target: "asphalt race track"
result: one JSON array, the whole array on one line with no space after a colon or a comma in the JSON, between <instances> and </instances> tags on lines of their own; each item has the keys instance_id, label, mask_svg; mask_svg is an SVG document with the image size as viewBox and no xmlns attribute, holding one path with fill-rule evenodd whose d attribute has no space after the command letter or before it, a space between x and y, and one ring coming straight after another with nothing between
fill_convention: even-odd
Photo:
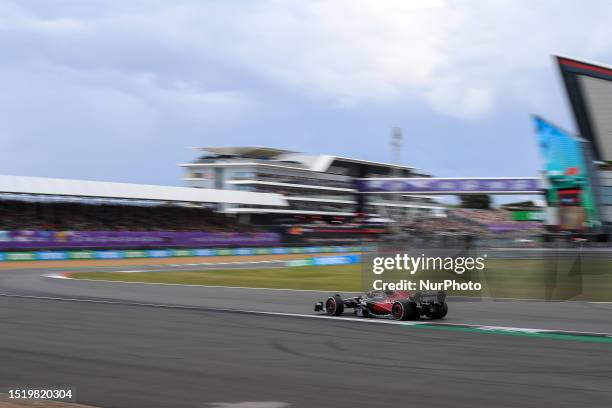
<instances>
[{"instance_id":1,"label":"asphalt race track","mask_svg":"<svg viewBox=\"0 0 612 408\"><path fill-rule=\"evenodd\" d=\"M268 314L258 312L312 315L312 304L326 293L293 291L131 284L54 279L43 276L52 272L41 270L0 271L0 385L60 384L76 386L78 402L105 407L330 407L422 404L446 407L545 407L612 406L612 343L485 333L360 321ZM505 301L452 299L446 324L482 325L602 333L612 333L612 303Z\"/></svg>"},{"instance_id":2,"label":"asphalt race track","mask_svg":"<svg viewBox=\"0 0 612 408\"><path fill-rule=\"evenodd\" d=\"M237 310L307 314L312 313L314 302L325 298L330 292L252 289L154 284L89 281L56 279L44 276L58 272L33 269L29 270L0 271L0 293L71 299L75 298L161 304ZM449 300L450 313L445 321L449 323L486 325L603 333L612 333L612 303L520 301L497 301L475 298L466 299L456 298ZM187 268L183 266L141 266L132 268L120 267L98 268L97 271L130 270L151 270L156 271ZM230 268L253 267L253 265L234 264L225 267ZM202 265L188 267L192 269L220 268ZM261 263L260 267L268 267L275 264Z\"/></svg>"}]
</instances>

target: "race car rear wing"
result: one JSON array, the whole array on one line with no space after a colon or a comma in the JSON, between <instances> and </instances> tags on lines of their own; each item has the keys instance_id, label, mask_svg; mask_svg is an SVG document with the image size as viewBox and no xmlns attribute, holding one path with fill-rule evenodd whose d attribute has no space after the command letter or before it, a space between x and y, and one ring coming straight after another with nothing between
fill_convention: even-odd
<instances>
[{"instance_id":1,"label":"race car rear wing","mask_svg":"<svg viewBox=\"0 0 612 408\"><path fill-rule=\"evenodd\" d=\"M446 297L446 293L443 291L439 291L435 292L417 292L410 297L418 304L444 304Z\"/></svg>"}]
</instances>

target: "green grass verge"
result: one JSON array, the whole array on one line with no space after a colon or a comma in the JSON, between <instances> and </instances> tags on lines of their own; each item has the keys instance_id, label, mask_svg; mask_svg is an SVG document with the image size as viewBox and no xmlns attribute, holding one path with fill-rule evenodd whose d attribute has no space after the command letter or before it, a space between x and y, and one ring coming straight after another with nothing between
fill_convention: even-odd
<instances>
[{"instance_id":1,"label":"green grass verge","mask_svg":"<svg viewBox=\"0 0 612 408\"><path fill-rule=\"evenodd\" d=\"M599 301L612 301L612 265L607 261L585 261L578 265L570 261L555 262L536 260L490 260L485 271L470 274L458 275L451 272L430 271L411 276L404 275L400 277L413 280L426 279L436 281L449 279L478 282L482 284L482 292L457 292L449 291L449 295L480 296L503 298L549 299L569 299ZM109 280L133 282L144 282L267 288L304 289L330 291L362 291L364 287L361 265L345 265L341 266L246 269L193 271L136 272L132 273L110 272L80 272L72 273L72 277L78 279Z\"/></svg>"},{"instance_id":2,"label":"green grass verge","mask_svg":"<svg viewBox=\"0 0 612 408\"><path fill-rule=\"evenodd\" d=\"M340 291L361 291L361 272L358 265L341 265L343 266L276 268L192 271L144 272L125 273L117 272L79 272L71 274L72 278L81 279L109 280L135 282L172 283L202 285L234 286L259 288L300 289Z\"/></svg>"}]
</instances>

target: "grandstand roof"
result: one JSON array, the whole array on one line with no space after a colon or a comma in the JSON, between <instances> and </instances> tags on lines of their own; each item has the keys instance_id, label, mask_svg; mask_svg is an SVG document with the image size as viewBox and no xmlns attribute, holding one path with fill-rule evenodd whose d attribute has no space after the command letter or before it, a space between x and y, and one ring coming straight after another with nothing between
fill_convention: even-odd
<instances>
[{"instance_id":1,"label":"grandstand roof","mask_svg":"<svg viewBox=\"0 0 612 408\"><path fill-rule=\"evenodd\" d=\"M595 64L557 56L557 61L579 132L581 137L591 142L591 146L596 160L603 161L612 161L612 118L610 114L612 107L612 67L601 64Z\"/></svg>"},{"instance_id":2,"label":"grandstand roof","mask_svg":"<svg viewBox=\"0 0 612 408\"><path fill-rule=\"evenodd\" d=\"M288 206L283 196L278 194L228 190L204 189L197 188L109 182L63 179L0 175L0 193L39 195L101 198L164 201L210 203L234 203L254 205L281 206Z\"/></svg>"},{"instance_id":3,"label":"grandstand roof","mask_svg":"<svg viewBox=\"0 0 612 408\"><path fill-rule=\"evenodd\" d=\"M240 146L238 147L199 147L198 150L205 151L222 155L234 155L244 157L258 158L261 157L273 157L285 153L296 153L289 150L258 146Z\"/></svg>"},{"instance_id":4,"label":"grandstand roof","mask_svg":"<svg viewBox=\"0 0 612 408\"><path fill-rule=\"evenodd\" d=\"M197 147L196 150L213 153L220 155L233 156L256 159L281 160L291 161L300 163L310 170L321 172L327 171L334 161L352 163L370 166L409 170L413 170L413 167L396 164L331 155L325 155L309 154L283 149L259 146L229 146L227 147Z\"/></svg>"}]
</instances>

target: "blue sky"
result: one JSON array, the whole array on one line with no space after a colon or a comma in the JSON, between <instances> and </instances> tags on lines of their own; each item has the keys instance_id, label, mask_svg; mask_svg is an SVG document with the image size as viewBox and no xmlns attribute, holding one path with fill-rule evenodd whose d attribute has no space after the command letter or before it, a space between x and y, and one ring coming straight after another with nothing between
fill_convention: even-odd
<instances>
[{"instance_id":1,"label":"blue sky","mask_svg":"<svg viewBox=\"0 0 612 408\"><path fill-rule=\"evenodd\" d=\"M581 1L344 1L115 1L42 1L0 2L0 90L1 174L41 176L181 185L180 171L175 164L190 160L195 154L191 146L260 145L391 162L389 136L393 125L404 131L403 163L439 176L532 176L538 171L540 164L529 114L537 113L569 129L575 129L552 55L557 54L612 64L612 1Z\"/></svg>"}]
</instances>

